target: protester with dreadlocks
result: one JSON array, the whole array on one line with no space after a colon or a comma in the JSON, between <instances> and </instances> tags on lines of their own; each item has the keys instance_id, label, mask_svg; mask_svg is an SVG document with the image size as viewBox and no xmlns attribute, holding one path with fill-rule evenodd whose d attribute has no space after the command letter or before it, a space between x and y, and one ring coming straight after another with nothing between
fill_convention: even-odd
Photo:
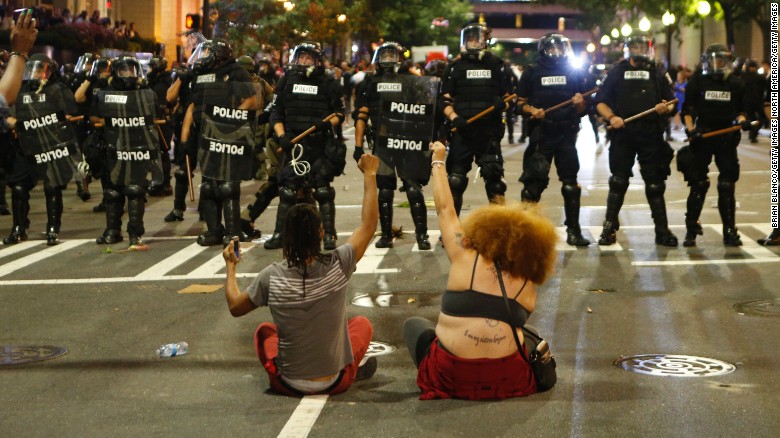
<instances>
[{"instance_id":1,"label":"protester with dreadlocks","mask_svg":"<svg viewBox=\"0 0 780 438\"><path fill-rule=\"evenodd\" d=\"M366 250L376 228L378 220L378 207L376 177L379 161L374 155L364 155L357 164L363 173L364 187L361 223L345 244L326 254L321 252L321 244L325 233L321 216L316 207L308 203L299 203L290 208L284 219L282 244L284 261L274 263L267 267L256 277L244 292L239 289L236 277L236 265L241 259L234 249L237 239L222 252L226 263L226 298L231 314L236 317L244 315L260 306L269 306L273 321L260 324L255 333L255 347L259 358L268 373L271 389L282 394L297 396L309 394L335 394L345 391L356 380L370 377L376 371L376 359L372 357L363 360L373 333L371 323L361 315L347 320L346 303L348 281Z\"/></svg>"}]
</instances>

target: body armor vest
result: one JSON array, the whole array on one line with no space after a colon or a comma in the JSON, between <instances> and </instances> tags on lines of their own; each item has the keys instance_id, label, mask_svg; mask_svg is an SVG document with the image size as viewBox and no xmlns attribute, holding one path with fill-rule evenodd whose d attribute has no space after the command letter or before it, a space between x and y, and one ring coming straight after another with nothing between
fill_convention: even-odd
<instances>
[{"instance_id":1,"label":"body armor vest","mask_svg":"<svg viewBox=\"0 0 780 438\"><path fill-rule=\"evenodd\" d=\"M615 93L617 97L616 102L616 108L613 108L614 112L622 118L627 118L642 112L652 107L661 102L661 94L659 88L658 73L653 65L650 69L632 67L627 61L623 61L610 74L620 74ZM658 114L651 114L641 119L648 121L658 119Z\"/></svg>"},{"instance_id":2,"label":"body armor vest","mask_svg":"<svg viewBox=\"0 0 780 438\"><path fill-rule=\"evenodd\" d=\"M715 128L728 127L741 111L737 102L741 101L739 83L739 79L732 77L727 78L726 80L713 78L709 76L697 75L695 80L699 81L698 94L695 109L696 124L702 126Z\"/></svg>"},{"instance_id":3,"label":"body armor vest","mask_svg":"<svg viewBox=\"0 0 780 438\"><path fill-rule=\"evenodd\" d=\"M285 111L284 118L285 129L291 137L296 136L312 126L320 124L322 120L332 112L329 103L331 96L329 96L330 88L330 79L324 74L308 78L301 74L290 71L284 83L284 88L281 94Z\"/></svg>"},{"instance_id":4,"label":"body armor vest","mask_svg":"<svg viewBox=\"0 0 780 438\"><path fill-rule=\"evenodd\" d=\"M454 82L454 93L453 97L455 101L454 108L458 115L465 118L469 118L494 105L497 97L502 96L502 89L501 82L503 77L501 60L493 56L486 56L482 61L467 58L463 58L453 63L451 77ZM493 112L485 118L498 119L502 116L500 112Z\"/></svg>"},{"instance_id":5,"label":"body armor vest","mask_svg":"<svg viewBox=\"0 0 780 438\"><path fill-rule=\"evenodd\" d=\"M524 73L531 75L532 92L528 104L536 108L546 109L572 98L581 88L582 78L567 65L561 64L553 66L540 65L532 67ZM551 121L579 121L579 117L573 105L556 110L544 118Z\"/></svg>"}]
</instances>

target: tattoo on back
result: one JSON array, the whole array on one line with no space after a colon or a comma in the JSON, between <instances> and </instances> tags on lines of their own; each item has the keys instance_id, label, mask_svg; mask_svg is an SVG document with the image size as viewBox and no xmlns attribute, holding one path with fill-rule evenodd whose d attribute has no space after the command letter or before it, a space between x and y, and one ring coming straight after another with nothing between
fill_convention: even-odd
<instances>
[{"instance_id":1,"label":"tattoo on back","mask_svg":"<svg viewBox=\"0 0 780 438\"><path fill-rule=\"evenodd\" d=\"M486 324L490 327L494 327L498 326L499 322L499 321L494 319L486 318L485 320Z\"/></svg>"}]
</instances>

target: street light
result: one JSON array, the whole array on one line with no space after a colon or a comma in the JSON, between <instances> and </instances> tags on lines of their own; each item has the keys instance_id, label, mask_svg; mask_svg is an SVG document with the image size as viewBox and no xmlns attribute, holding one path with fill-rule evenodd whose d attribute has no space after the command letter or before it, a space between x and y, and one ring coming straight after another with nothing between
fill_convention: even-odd
<instances>
[{"instance_id":1,"label":"street light","mask_svg":"<svg viewBox=\"0 0 780 438\"><path fill-rule=\"evenodd\" d=\"M700 16L701 20L700 41L700 54L704 49L704 18L709 15L711 11L711 7L709 2L705 0L700 0L697 5L697 12Z\"/></svg>"},{"instance_id":2,"label":"street light","mask_svg":"<svg viewBox=\"0 0 780 438\"><path fill-rule=\"evenodd\" d=\"M627 23L622 26L620 31L623 36L625 37L629 36L632 32L632 27Z\"/></svg>"},{"instance_id":3,"label":"street light","mask_svg":"<svg viewBox=\"0 0 780 438\"><path fill-rule=\"evenodd\" d=\"M645 16L640 20L639 25L639 29L644 32L645 32L649 31L651 27L651 23L649 19Z\"/></svg>"},{"instance_id":4,"label":"street light","mask_svg":"<svg viewBox=\"0 0 780 438\"><path fill-rule=\"evenodd\" d=\"M285 1L283 4L284 9L288 12L292 11L295 7L295 4L289 1Z\"/></svg>"},{"instance_id":5,"label":"street light","mask_svg":"<svg viewBox=\"0 0 780 438\"><path fill-rule=\"evenodd\" d=\"M603 46L609 45L611 42L611 40L609 36L607 35L603 35L600 41L600 44Z\"/></svg>"},{"instance_id":6,"label":"street light","mask_svg":"<svg viewBox=\"0 0 780 438\"><path fill-rule=\"evenodd\" d=\"M671 55L672 33L672 27L675 23L676 19L675 15L668 10L662 15L662 23L666 29L666 34L667 68L670 69L671 67Z\"/></svg>"},{"instance_id":7,"label":"street light","mask_svg":"<svg viewBox=\"0 0 780 438\"><path fill-rule=\"evenodd\" d=\"M341 14L337 16L337 21L338 23L342 23L346 22L347 18L348 17L344 14Z\"/></svg>"},{"instance_id":8,"label":"street light","mask_svg":"<svg viewBox=\"0 0 780 438\"><path fill-rule=\"evenodd\" d=\"M610 33L611 37L614 39L618 39L620 35L619 31L617 28L613 28Z\"/></svg>"}]
</instances>

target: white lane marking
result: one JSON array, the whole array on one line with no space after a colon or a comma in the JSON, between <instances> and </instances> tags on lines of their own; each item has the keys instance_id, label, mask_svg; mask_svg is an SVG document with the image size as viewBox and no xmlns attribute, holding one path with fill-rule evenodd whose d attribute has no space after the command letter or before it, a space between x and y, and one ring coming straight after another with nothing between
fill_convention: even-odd
<instances>
[{"instance_id":1,"label":"white lane marking","mask_svg":"<svg viewBox=\"0 0 780 438\"><path fill-rule=\"evenodd\" d=\"M156 279L163 276L174 269L207 249L208 247L201 246L196 243L192 243L192 244L180 250L141 273L134 277L140 281Z\"/></svg>"},{"instance_id":2,"label":"white lane marking","mask_svg":"<svg viewBox=\"0 0 780 438\"><path fill-rule=\"evenodd\" d=\"M623 248L620 243L616 243L611 245L598 245L598 239L602 231L602 227L594 226L587 227L590 231L591 235L596 239L596 245L601 252L616 252L623 251ZM625 227L621 226L621 230ZM648 228L654 226L647 226Z\"/></svg>"},{"instance_id":3,"label":"white lane marking","mask_svg":"<svg viewBox=\"0 0 780 438\"><path fill-rule=\"evenodd\" d=\"M307 437L324 406L328 398L328 395L312 395L308 396L304 396L292 415L279 434L277 438L303 438Z\"/></svg>"},{"instance_id":4,"label":"white lane marking","mask_svg":"<svg viewBox=\"0 0 780 438\"><path fill-rule=\"evenodd\" d=\"M207 278L212 277L225 268L225 261L222 255L221 249L218 254L205 263L184 276L187 278ZM242 253L242 257L257 245L252 245L250 246L241 248Z\"/></svg>"},{"instance_id":5,"label":"white lane marking","mask_svg":"<svg viewBox=\"0 0 780 438\"><path fill-rule=\"evenodd\" d=\"M401 270L393 268L387 269L380 269L378 268L384 257L391 249L389 248L375 248L375 242L381 237L377 237L371 241L362 258L357 264L354 274L367 274L390 273L396 273Z\"/></svg>"},{"instance_id":6,"label":"white lane marking","mask_svg":"<svg viewBox=\"0 0 780 438\"><path fill-rule=\"evenodd\" d=\"M87 242L87 240L72 240L60 243L59 245L48 247L42 250L0 266L0 277L8 275L18 270L26 267L34 263L41 261L65 251L72 249Z\"/></svg>"},{"instance_id":7,"label":"white lane marking","mask_svg":"<svg viewBox=\"0 0 780 438\"><path fill-rule=\"evenodd\" d=\"M0 258L3 258L39 245L43 244L45 242L42 240L30 240L13 245L3 245L3 249L0 252Z\"/></svg>"}]
</instances>

